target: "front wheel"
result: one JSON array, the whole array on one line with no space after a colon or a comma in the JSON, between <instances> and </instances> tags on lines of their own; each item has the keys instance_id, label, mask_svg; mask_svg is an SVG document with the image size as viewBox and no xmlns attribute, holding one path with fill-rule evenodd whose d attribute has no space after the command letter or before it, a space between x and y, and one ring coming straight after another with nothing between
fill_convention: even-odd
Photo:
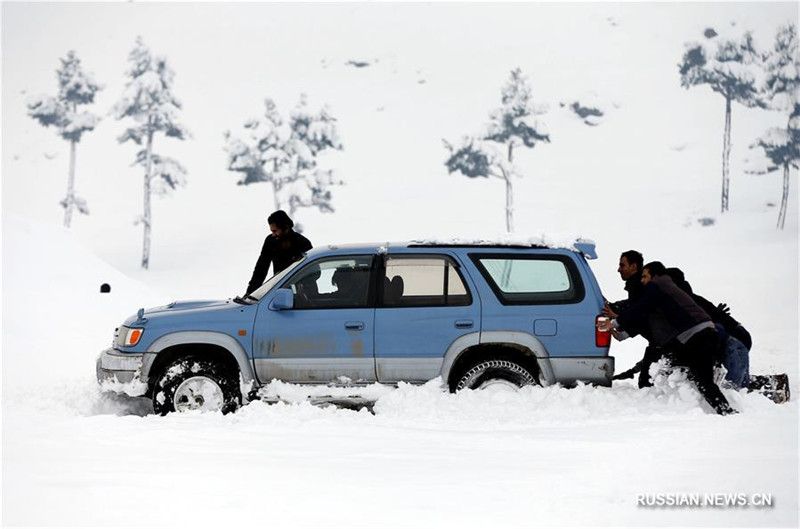
<instances>
[{"instance_id":1,"label":"front wheel","mask_svg":"<svg viewBox=\"0 0 800 529\"><path fill-rule=\"evenodd\" d=\"M484 389L495 386L511 388L515 390L528 385L533 385L538 383L534 375L525 367L513 360L501 359L490 359L480 361L461 375L455 387L456 392L463 389Z\"/></svg>"},{"instance_id":2,"label":"front wheel","mask_svg":"<svg viewBox=\"0 0 800 529\"><path fill-rule=\"evenodd\" d=\"M241 394L236 377L220 363L202 359L187 357L178 360L168 366L155 383L153 394L153 405L155 413L162 415L173 412L198 411L219 411L229 414L237 409L241 401Z\"/></svg>"}]
</instances>

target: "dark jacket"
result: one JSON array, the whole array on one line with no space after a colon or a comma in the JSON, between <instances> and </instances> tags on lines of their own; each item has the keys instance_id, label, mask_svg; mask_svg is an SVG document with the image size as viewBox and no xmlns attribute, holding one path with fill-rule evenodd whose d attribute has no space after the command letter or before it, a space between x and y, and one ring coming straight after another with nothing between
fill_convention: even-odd
<instances>
[{"instance_id":1,"label":"dark jacket","mask_svg":"<svg viewBox=\"0 0 800 529\"><path fill-rule=\"evenodd\" d=\"M642 296L633 302L619 314L616 320L620 328L631 334L649 332L651 345L663 346L685 331L701 323L712 321L710 316L692 300L691 296L682 290L667 276L659 276L650 281L644 288Z\"/></svg>"},{"instance_id":2,"label":"dark jacket","mask_svg":"<svg viewBox=\"0 0 800 529\"><path fill-rule=\"evenodd\" d=\"M302 235L294 231L290 231L287 235L280 239L275 238L272 234L267 236L263 244L260 255L257 261L251 278L247 287L246 294L250 294L261 286L266 278L271 263L273 268L273 274L279 273L295 261L301 258L303 254L312 248L310 241Z\"/></svg>"},{"instance_id":3,"label":"dark jacket","mask_svg":"<svg viewBox=\"0 0 800 529\"><path fill-rule=\"evenodd\" d=\"M695 382L699 391L710 405L720 414L736 413L713 380L713 364L721 359L722 348L720 347L719 336L711 321L711 317L694 301L688 293L678 287L668 275L656 277L645 285L643 295L616 318L616 324L624 330L647 324L657 344L672 350L673 358L676 364L688 368L690 378Z\"/></svg>"},{"instance_id":4,"label":"dark jacket","mask_svg":"<svg viewBox=\"0 0 800 529\"><path fill-rule=\"evenodd\" d=\"M641 281L642 275L641 271L637 271L637 272L627 279L625 285L625 289L628 293L628 300L633 301L639 298L643 295L644 291L644 286Z\"/></svg>"},{"instance_id":5,"label":"dark jacket","mask_svg":"<svg viewBox=\"0 0 800 529\"><path fill-rule=\"evenodd\" d=\"M752 339L748 331L736 320L728 313L722 310L712 302L701 296L694 293L692 287L685 279L683 272L677 268L668 268L667 273L673 280L679 288L690 294L692 298L711 318L715 324L719 324L731 335L743 343L749 351L752 345Z\"/></svg>"},{"instance_id":6,"label":"dark jacket","mask_svg":"<svg viewBox=\"0 0 800 529\"><path fill-rule=\"evenodd\" d=\"M644 290L644 286L641 282L641 272L637 272L626 280L624 289L628 294L627 300L620 300L609 304L610 308L616 313L622 312L633 301L640 298L642 295Z\"/></svg>"}]
</instances>

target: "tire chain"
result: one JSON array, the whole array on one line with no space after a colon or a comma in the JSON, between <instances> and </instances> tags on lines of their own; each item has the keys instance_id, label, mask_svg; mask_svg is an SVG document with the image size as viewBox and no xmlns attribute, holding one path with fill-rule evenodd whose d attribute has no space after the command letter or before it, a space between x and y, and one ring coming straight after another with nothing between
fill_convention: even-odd
<instances>
[{"instance_id":1,"label":"tire chain","mask_svg":"<svg viewBox=\"0 0 800 529\"><path fill-rule=\"evenodd\" d=\"M495 359L481 362L462 375L456 388L457 391L464 389L466 381L468 381L478 374L488 369L497 368L502 368L507 369L522 376L528 384L536 384L537 380L528 370L516 363L505 360L499 360Z\"/></svg>"}]
</instances>

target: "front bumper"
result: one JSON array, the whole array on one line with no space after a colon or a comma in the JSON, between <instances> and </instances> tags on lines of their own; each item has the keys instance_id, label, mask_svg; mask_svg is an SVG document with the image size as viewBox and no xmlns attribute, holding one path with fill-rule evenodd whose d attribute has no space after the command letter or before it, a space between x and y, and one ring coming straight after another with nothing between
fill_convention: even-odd
<instances>
[{"instance_id":1,"label":"front bumper","mask_svg":"<svg viewBox=\"0 0 800 529\"><path fill-rule=\"evenodd\" d=\"M145 354L139 353L124 353L112 348L103 351L98 358L96 364L96 374L98 382L103 390L125 393L131 396L140 396L146 393L147 385L142 374Z\"/></svg>"}]
</instances>

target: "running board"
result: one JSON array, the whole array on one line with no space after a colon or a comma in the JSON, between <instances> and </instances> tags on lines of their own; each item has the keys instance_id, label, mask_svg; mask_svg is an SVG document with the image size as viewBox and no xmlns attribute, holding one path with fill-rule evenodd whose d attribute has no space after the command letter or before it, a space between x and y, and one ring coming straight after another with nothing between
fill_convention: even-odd
<instances>
[{"instance_id":1,"label":"running board","mask_svg":"<svg viewBox=\"0 0 800 529\"><path fill-rule=\"evenodd\" d=\"M334 406L338 408L354 410L357 411L362 409L366 409L372 413L376 400L358 396L347 397L333 396L312 396L300 401L284 399L277 397L260 397L256 395L249 400L258 400L267 404L275 404L279 403L290 404L297 404L303 402L307 402L314 406L325 407Z\"/></svg>"}]
</instances>

